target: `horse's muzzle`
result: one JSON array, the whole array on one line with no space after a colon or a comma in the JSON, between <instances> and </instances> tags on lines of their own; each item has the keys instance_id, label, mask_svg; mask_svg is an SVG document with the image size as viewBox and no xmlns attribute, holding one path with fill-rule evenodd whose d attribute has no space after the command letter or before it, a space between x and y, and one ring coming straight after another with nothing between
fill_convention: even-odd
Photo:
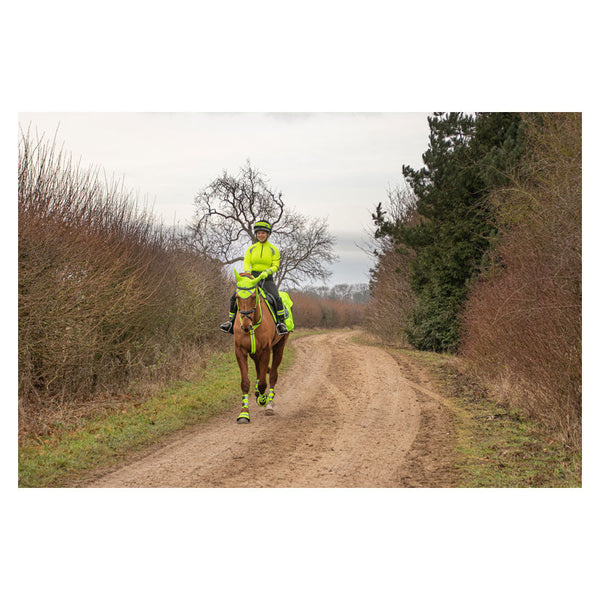
<instances>
[{"instance_id":1,"label":"horse's muzzle","mask_svg":"<svg viewBox=\"0 0 600 600\"><path fill-rule=\"evenodd\" d=\"M251 318L256 309L250 309L252 310L244 311L239 311L242 316L242 322L241 327L242 331L246 332L247 333L249 332L253 324L254 324ZM244 323L245 319L250 321L250 325L246 326Z\"/></svg>"}]
</instances>

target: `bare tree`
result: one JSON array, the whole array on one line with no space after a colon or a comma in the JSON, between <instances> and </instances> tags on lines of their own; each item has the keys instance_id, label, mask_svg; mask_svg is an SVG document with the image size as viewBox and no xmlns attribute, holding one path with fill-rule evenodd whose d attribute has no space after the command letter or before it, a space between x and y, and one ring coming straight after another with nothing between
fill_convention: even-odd
<instances>
[{"instance_id":1,"label":"bare tree","mask_svg":"<svg viewBox=\"0 0 600 600\"><path fill-rule=\"evenodd\" d=\"M302 281L325 280L332 274L325 267L338 259L333 251L334 237L329 233L326 219L310 219L290 209L286 209L281 192L272 190L262 174L247 161L236 177L225 172L199 192L195 199L196 211L193 223L189 231L189 243L199 252L217 258L224 265L230 265L243 260L245 250L254 241L253 226L256 221L265 219L272 223L274 234L273 242L280 248L281 256L280 268L274 277L278 286L285 279L287 283L299 285Z\"/></svg>"},{"instance_id":2,"label":"bare tree","mask_svg":"<svg viewBox=\"0 0 600 600\"><path fill-rule=\"evenodd\" d=\"M395 243L390 229L377 229L371 232L371 239L365 251L377 258L377 264L371 271L371 293L368 313L365 318L365 324L368 329L385 340L407 343L406 331L416 300L409 282L410 276L410 265L415 256L413 251ZM380 202L372 219L378 224L385 218L392 226L412 226L418 223L419 217L416 206L416 197L408 186L388 188L388 201L384 207Z\"/></svg>"}]
</instances>

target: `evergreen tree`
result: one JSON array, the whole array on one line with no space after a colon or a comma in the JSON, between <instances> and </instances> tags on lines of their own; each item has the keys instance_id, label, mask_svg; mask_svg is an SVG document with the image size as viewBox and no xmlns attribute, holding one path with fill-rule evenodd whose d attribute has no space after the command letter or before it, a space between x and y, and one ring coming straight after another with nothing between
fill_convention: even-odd
<instances>
[{"instance_id":1,"label":"evergreen tree","mask_svg":"<svg viewBox=\"0 0 600 600\"><path fill-rule=\"evenodd\" d=\"M417 198L418 224L409 226L388 220L379 205L373 218L376 226L376 236L390 236L400 251L413 250L409 282L417 298L417 304L407 325L408 340L417 348L438 351L455 351L459 341L459 314L473 277L477 272L494 232L490 209L485 200L490 188L504 182L505 174L517 161L523 150L521 116L516 113L436 113L428 119L430 129L429 146L423 157L424 167L418 170L403 165L403 175Z\"/></svg>"}]
</instances>

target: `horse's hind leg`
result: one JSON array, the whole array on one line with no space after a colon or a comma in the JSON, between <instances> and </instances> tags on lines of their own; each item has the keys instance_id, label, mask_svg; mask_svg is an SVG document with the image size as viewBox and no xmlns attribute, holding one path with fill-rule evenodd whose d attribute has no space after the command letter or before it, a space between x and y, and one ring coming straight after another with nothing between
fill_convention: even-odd
<instances>
[{"instance_id":1,"label":"horse's hind leg","mask_svg":"<svg viewBox=\"0 0 600 600\"><path fill-rule=\"evenodd\" d=\"M252 356L255 366L256 375L255 388L255 396L258 397L259 395L260 370L260 363L258 355L253 355L255 356Z\"/></svg>"},{"instance_id":2,"label":"horse's hind leg","mask_svg":"<svg viewBox=\"0 0 600 600\"><path fill-rule=\"evenodd\" d=\"M265 414L270 415L274 415L274 397L275 393L274 388L278 379L278 369L283 357L284 348L287 340L287 335L280 342L273 347L273 357L270 370L269 385L269 391L267 397L267 401Z\"/></svg>"},{"instance_id":3,"label":"horse's hind leg","mask_svg":"<svg viewBox=\"0 0 600 600\"><path fill-rule=\"evenodd\" d=\"M238 424L246 424L250 422L250 419L248 405L248 398L250 383L248 373L247 352L237 346L235 352L240 371L241 377L242 405L242 409L237 419Z\"/></svg>"},{"instance_id":4,"label":"horse's hind leg","mask_svg":"<svg viewBox=\"0 0 600 600\"><path fill-rule=\"evenodd\" d=\"M269 369L270 348L267 347L260 355L254 358L255 362L257 375L256 390L256 398L258 406L266 406L267 398L265 392L267 385L267 380L266 380Z\"/></svg>"},{"instance_id":5,"label":"horse's hind leg","mask_svg":"<svg viewBox=\"0 0 600 600\"><path fill-rule=\"evenodd\" d=\"M274 388L277 382L278 378L278 369L280 365L282 360L287 337L283 337L281 341L273 347L273 356L272 363L270 371L270 379L269 377L270 388Z\"/></svg>"}]
</instances>

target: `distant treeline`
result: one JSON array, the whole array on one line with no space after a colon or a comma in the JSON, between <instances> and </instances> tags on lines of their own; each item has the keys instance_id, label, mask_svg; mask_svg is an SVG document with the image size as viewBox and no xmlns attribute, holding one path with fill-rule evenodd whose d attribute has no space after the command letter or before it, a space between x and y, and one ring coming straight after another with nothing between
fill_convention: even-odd
<instances>
[{"instance_id":1,"label":"distant treeline","mask_svg":"<svg viewBox=\"0 0 600 600\"><path fill-rule=\"evenodd\" d=\"M581 152L582 130L580 113L476 113L437 113L429 119L430 139L421 170L403 166L407 187L390 191L388 205L378 204L374 216L377 264L372 274L372 296L367 311L367 327L390 341L410 344L418 349L460 353L483 382L502 400L529 411L574 446L581 445L581 246Z\"/></svg>"},{"instance_id":2,"label":"distant treeline","mask_svg":"<svg viewBox=\"0 0 600 600\"><path fill-rule=\"evenodd\" d=\"M338 284L331 287L325 286L306 286L298 290L293 290L293 293L300 293L320 298L324 298L346 302L359 303L364 303L368 302L370 295L369 284Z\"/></svg>"},{"instance_id":3,"label":"distant treeline","mask_svg":"<svg viewBox=\"0 0 600 600\"><path fill-rule=\"evenodd\" d=\"M295 326L307 328L333 328L359 326L363 323L365 304L331 297L326 297L299 291L291 291L290 296L294 301L293 312Z\"/></svg>"},{"instance_id":4,"label":"distant treeline","mask_svg":"<svg viewBox=\"0 0 600 600\"><path fill-rule=\"evenodd\" d=\"M324 286L306 286L301 289L292 289L288 291L294 302L293 311L296 326L307 328L323 328L356 327L362 325L366 303L369 298L369 284L338 284L332 287Z\"/></svg>"}]
</instances>

